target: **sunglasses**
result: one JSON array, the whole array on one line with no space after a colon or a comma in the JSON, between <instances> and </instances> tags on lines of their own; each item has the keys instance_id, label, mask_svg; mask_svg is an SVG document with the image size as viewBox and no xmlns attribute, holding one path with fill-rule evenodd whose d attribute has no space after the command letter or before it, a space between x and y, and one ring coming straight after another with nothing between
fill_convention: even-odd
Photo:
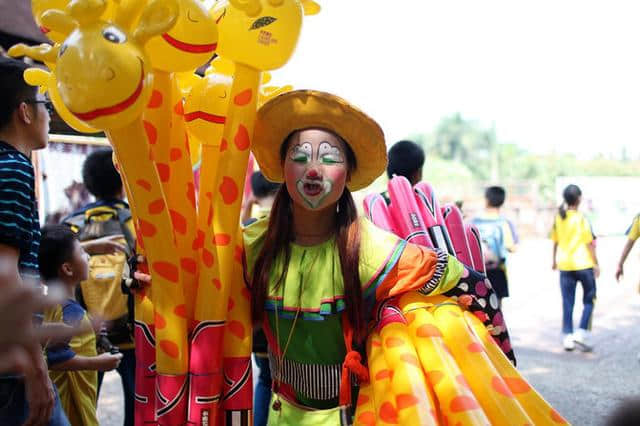
<instances>
[{"instance_id":1,"label":"sunglasses","mask_svg":"<svg viewBox=\"0 0 640 426\"><path fill-rule=\"evenodd\" d=\"M53 103L49 100L40 100L34 99L32 100L28 100L24 101L25 103L30 104L43 104L50 115L52 115L54 111Z\"/></svg>"}]
</instances>

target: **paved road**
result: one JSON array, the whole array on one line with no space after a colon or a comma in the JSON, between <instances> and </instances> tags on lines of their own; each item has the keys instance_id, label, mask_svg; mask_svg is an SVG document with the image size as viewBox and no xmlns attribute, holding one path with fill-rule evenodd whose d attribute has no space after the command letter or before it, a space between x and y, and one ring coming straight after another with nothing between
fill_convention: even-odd
<instances>
[{"instance_id":1,"label":"paved road","mask_svg":"<svg viewBox=\"0 0 640 426\"><path fill-rule=\"evenodd\" d=\"M510 261L511 297L504 301L505 316L514 342L519 369L535 388L562 414L576 426L603 425L607 414L625 397L640 395L640 363L637 358L640 351L640 296L637 292L637 285L640 278L640 251L637 247L629 256L626 278L622 284L615 283L613 276L617 259L624 243L624 238L601 238L597 248L603 273L598 283L598 297L593 324L593 335L596 347L593 353L566 352L562 349L560 329L561 319L561 301L557 272L550 271L551 245L549 241L531 240L525 241ZM122 425L122 398L117 374L107 373L99 401L98 417L102 426ZM573 318L579 318L581 306L581 291L577 295L577 308Z\"/></svg>"}]
</instances>

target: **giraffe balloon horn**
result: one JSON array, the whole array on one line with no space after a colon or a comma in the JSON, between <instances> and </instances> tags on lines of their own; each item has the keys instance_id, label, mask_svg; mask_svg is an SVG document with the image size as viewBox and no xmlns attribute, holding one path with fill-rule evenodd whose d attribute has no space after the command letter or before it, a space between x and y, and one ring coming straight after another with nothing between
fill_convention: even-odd
<instances>
[{"instance_id":1,"label":"giraffe balloon horn","mask_svg":"<svg viewBox=\"0 0 640 426\"><path fill-rule=\"evenodd\" d=\"M59 45L52 45L45 43L35 46L28 46L22 43L12 46L7 52L9 56L14 57L25 56L38 61L43 62L50 68L55 65L56 56L58 55Z\"/></svg>"},{"instance_id":2,"label":"giraffe balloon horn","mask_svg":"<svg viewBox=\"0 0 640 426\"><path fill-rule=\"evenodd\" d=\"M234 7L245 12L247 16L251 17L255 17L262 11L262 7L259 0L229 0L229 3Z\"/></svg>"}]
</instances>

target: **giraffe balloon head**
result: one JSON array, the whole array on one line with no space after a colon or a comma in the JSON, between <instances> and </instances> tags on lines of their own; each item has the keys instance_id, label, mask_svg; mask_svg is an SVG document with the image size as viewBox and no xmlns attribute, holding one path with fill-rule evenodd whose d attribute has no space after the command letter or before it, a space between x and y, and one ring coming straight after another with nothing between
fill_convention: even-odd
<instances>
[{"instance_id":1,"label":"giraffe balloon head","mask_svg":"<svg viewBox=\"0 0 640 426\"><path fill-rule=\"evenodd\" d=\"M211 12L218 25L219 37L218 54L237 63L245 65L261 71L272 70L282 67L290 58L295 48L301 29L303 14L311 14L319 12L319 6L311 0L223 0L215 4Z\"/></svg>"},{"instance_id":2,"label":"giraffe balloon head","mask_svg":"<svg viewBox=\"0 0 640 426\"><path fill-rule=\"evenodd\" d=\"M145 48L151 60L153 68L165 71L184 71L193 70L204 64L214 55L218 40L218 32L216 24L200 0L178 0L179 6L179 15L174 26L168 31L151 39Z\"/></svg>"},{"instance_id":3,"label":"giraffe balloon head","mask_svg":"<svg viewBox=\"0 0 640 426\"><path fill-rule=\"evenodd\" d=\"M145 7L134 31L128 31L113 23L99 19L107 7L107 0L71 0L65 10L49 10L42 15L42 21L49 28L63 32L75 27L60 46L55 70L58 91L64 103L75 117L96 128L108 130L123 127L141 115L150 96L152 76L149 72L149 62L144 51L144 46L150 38L166 32L174 25L178 15L177 0L152 0Z\"/></svg>"},{"instance_id":4,"label":"giraffe balloon head","mask_svg":"<svg viewBox=\"0 0 640 426\"><path fill-rule=\"evenodd\" d=\"M206 71L205 76L195 83L185 100L184 108L185 112L184 117L188 131L206 144L219 145L222 137L230 96L234 66L232 62L222 57L216 57Z\"/></svg>"},{"instance_id":5,"label":"giraffe balloon head","mask_svg":"<svg viewBox=\"0 0 640 426\"><path fill-rule=\"evenodd\" d=\"M65 39L67 35L65 31L54 31L42 24L41 20L41 16L46 10L53 9L64 10L70 0L31 0L32 13L35 21L43 34L52 41L59 43ZM103 19L112 16L116 5L112 2L110 2L102 16Z\"/></svg>"}]
</instances>

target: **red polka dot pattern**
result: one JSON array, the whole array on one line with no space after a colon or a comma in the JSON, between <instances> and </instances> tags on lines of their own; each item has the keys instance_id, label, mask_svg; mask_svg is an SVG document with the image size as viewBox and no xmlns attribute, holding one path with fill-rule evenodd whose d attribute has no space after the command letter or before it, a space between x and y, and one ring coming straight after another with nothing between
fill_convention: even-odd
<instances>
[{"instance_id":1,"label":"red polka dot pattern","mask_svg":"<svg viewBox=\"0 0 640 426\"><path fill-rule=\"evenodd\" d=\"M512 393L517 394L526 393L531 390L531 386L524 380L520 378L514 377L502 377L503 380L511 391Z\"/></svg>"},{"instance_id":2,"label":"red polka dot pattern","mask_svg":"<svg viewBox=\"0 0 640 426\"><path fill-rule=\"evenodd\" d=\"M174 310L174 314L182 318L187 318L186 306L185 304L181 304L177 306L176 306Z\"/></svg>"},{"instance_id":3,"label":"red polka dot pattern","mask_svg":"<svg viewBox=\"0 0 640 426\"><path fill-rule=\"evenodd\" d=\"M441 332L435 325L429 324L425 324L419 327L418 327L416 331L416 335L419 337L430 338L437 337L441 338L443 337Z\"/></svg>"},{"instance_id":4,"label":"red polka dot pattern","mask_svg":"<svg viewBox=\"0 0 640 426\"><path fill-rule=\"evenodd\" d=\"M197 269L197 264L195 260L191 258L181 258L180 263L183 270L192 274L195 274Z\"/></svg>"},{"instance_id":5,"label":"red polka dot pattern","mask_svg":"<svg viewBox=\"0 0 640 426\"><path fill-rule=\"evenodd\" d=\"M228 323L227 326L229 330L232 334L240 339L244 339L245 335L245 328L243 324L237 321L233 320Z\"/></svg>"},{"instance_id":6,"label":"red polka dot pattern","mask_svg":"<svg viewBox=\"0 0 640 426\"><path fill-rule=\"evenodd\" d=\"M152 270L156 273L161 277L173 283L177 283L179 279L179 271L177 267L172 263L159 261L152 264Z\"/></svg>"},{"instance_id":7,"label":"red polka dot pattern","mask_svg":"<svg viewBox=\"0 0 640 426\"><path fill-rule=\"evenodd\" d=\"M170 166L164 163L156 163L156 166L160 180L163 182L168 182L170 178L171 172Z\"/></svg>"},{"instance_id":8,"label":"red polka dot pattern","mask_svg":"<svg viewBox=\"0 0 640 426\"><path fill-rule=\"evenodd\" d=\"M174 230L178 233L182 235L186 234L187 228L187 222L184 216L178 212L174 210L169 210Z\"/></svg>"},{"instance_id":9,"label":"red polka dot pattern","mask_svg":"<svg viewBox=\"0 0 640 426\"><path fill-rule=\"evenodd\" d=\"M243 106L247 104L251 101L252 95L252 90L250 89L246 89L246 90L239 92L234 98L234 104L238 105L239 106Z\"/></svg>"},{"instance_id":10,"label":"red polka dot pattern","mask_svg":"<svg viewBox=\"0 0 640 426\"><path fill-rule=\"evenodd\" d=\"M154 236L157 232L157 231L156 227L152 224L144 220L140 219L139 222L139 234L143 236L144 237L150 237Z\"/></svg>"},{"instance_id":11,"label":"red polka dot pattern","mask_svg":"<svg viewBox=\"0 0 640 426\"><path fill-rule=\"evenodd\" d=\"M215 234L213 241L214 245L220 246L224 246L228 245L231 239L230 235L221 233L217 234Z\"/></svg>"},{"instance_id":12,"label":"red polka dot pattern","mask_svg":"<svg viewBox=\"0 0 640 426\"><path fill-rule=\"evenodd\" d=\"M385 340L385 346L389 348L397 347L401 346L405 344L405 342L403 339L395 337L390 337Z\"/></svg>"},{"instance_id":13,"label":"red polka dot pattern","mask_svg":"<svg viewBox=\"0 0 640 426\"><path fill-rule=\"evenodd\" d=\"M397 414L396 410L391 403L387 401L382 404L379 411L379 416L383 421L387 423L396 424L398 420L397 418Z\"/></svg>"},{"instance_id":14,"label":"red polka dot pattern","mask_svg":"<svg viewBox=\"0 0 640 426\"><path fill-rule=\"evenodd\" d=\"M156 312L154 314L154 324L157 330L158 329L163 329L165 328L167 324L166 321L163 316Z\"/></svg>"},{"instance_id":15,"label":"red polka dot pattern","mask_svg":"<svg viewBox=\"0 0 640 426\"><path fill-rule=\"evenodd\" d=\"M172 358L177 358L179 354L179 349L177 344L173 342L166 340L162 340L159 344L160 348L169 356Z\"/></svg>"},{"instance_id":16,"label":"red polka dot pattern","mask_svg":"<svg viewBox=\"0 0 640 426\"><path fill-rule=\"evenodd\" d=\"M182 158L182 150L178 148L171 148L170 153L170 160L172 161L176 161Z\"/></svg>"},{"instance_id":17,"label":"red polka dot pattern","mask_svg":"<svg viewBox=\"0 0 640 426\"><path fill-rule=\"evenodd\" d=\"M157 129L149 122L145 120L143 120L143 124L149 145L155 145L157 141L158 134L157 133Z\"/></svg>"},{"instance_id":18,"label":"red polka dot pattern","mask_svg":"<svg viewBox=\"0 0 640 426\"><path fill-rule=\"evenodd\" d=\"M450 410L455 413L456 412L461 412L480 408L480 407L475 399L471 397L463 395L455 396L451 401L450 406Z\"/></svg>"},{"instance_id":19,"label":"red polka dot pattern","mask_svg":"<svg viewBox=\"0 0 640 426\"><path fill-rule=\"evenodd\" d=\"M406 408L411 407L419 403L419 399L413 395L411 394L397 394L396 399L397 409L400 410Z\"/></svg>"},{"instance_id":20,"label":"red polka dot pattern","mask_svg":"<svg viewBox=\"0 0 640 426\"><path fill-rule=\"evenodd\" d=\"M205 266L209 268L213 266L214 260L213 254L208 250L205 247L202 252L202 259Z\"/></svg>"},{"instance_id":21,"label":"red polka dot pattern","mask_svg":"<svg viewBox=\"0 0 640 426\"><path fill-rule=\"evenodd\" d=\"M153 90L147 106L147 108L152 109L153 109L157 108L161 106L163 102L163 96L161 92L157 90Z\"/></svg>"},{"instance_id":22,"label":"red polka dot pattern","mask_svg":"<svg viewBox=\"0 0 640 426\"><path fill-rule=\"evenodd\" d=\"M225 204L229 205L236 201L238 198L239 193L238 188L236 184L231 177L226 176L222 178L222 182L219 189Z\"/></svg>"},{"instance_id":23,"label":"red polka dot pattern","mask_svg":"<svg viewBox=\"0 0 640 426\"><path fill-rule=\"evenodd\" d=\"M513 398L513 395L511 391L500 377L496 376L494 376L491 381L491 385L494 390L500 394L507 397L512 398Z\"/></svg>"},{"instance_id":24,"label":"red polka dot pattern","mask_svg":"<svg viewBox=\"0 0 640 426\"><path fill-rule=\"evenodd\" d=\"M204 246L204 242L205 234L202 230L197 230L197 235L193 242L192 247L193 250L197 250L203 247Z\"/></svg>"},{"instance_id":25,"label":"red polka dot pattern","mask_svg":"<svg viewBox=\"0 0 640 426\"><path fill-rule=\"evenodd\" d=\"M137 185L148 191L151 189L151 183L146 180L142 179L138 179L136 182Z\"/></svg>"},{"instance_id":26,"label":"red polka dot pattern","mask_svg":"<svg viewBox=\"0 0 640 426\"><path fill-rule=\"evenodd\" d=\"M165 201L161 198L150 203L148 207L149 211L149 213L155 215L160 213L164 210L165 206Z\"/></svg>"},{"instance_id":27,"label":"red polka dot pattern","mask_svg":"<svg viewBox=\"0 0 640 426\"><path fill-rule=\"evenodd\" d=\"M246 127L242 125L239 125L237 132L234 138L234 142L238 150L243 151L247 150L250 146L250 139L248 131Z\"/></svg>"}]
</instances>

